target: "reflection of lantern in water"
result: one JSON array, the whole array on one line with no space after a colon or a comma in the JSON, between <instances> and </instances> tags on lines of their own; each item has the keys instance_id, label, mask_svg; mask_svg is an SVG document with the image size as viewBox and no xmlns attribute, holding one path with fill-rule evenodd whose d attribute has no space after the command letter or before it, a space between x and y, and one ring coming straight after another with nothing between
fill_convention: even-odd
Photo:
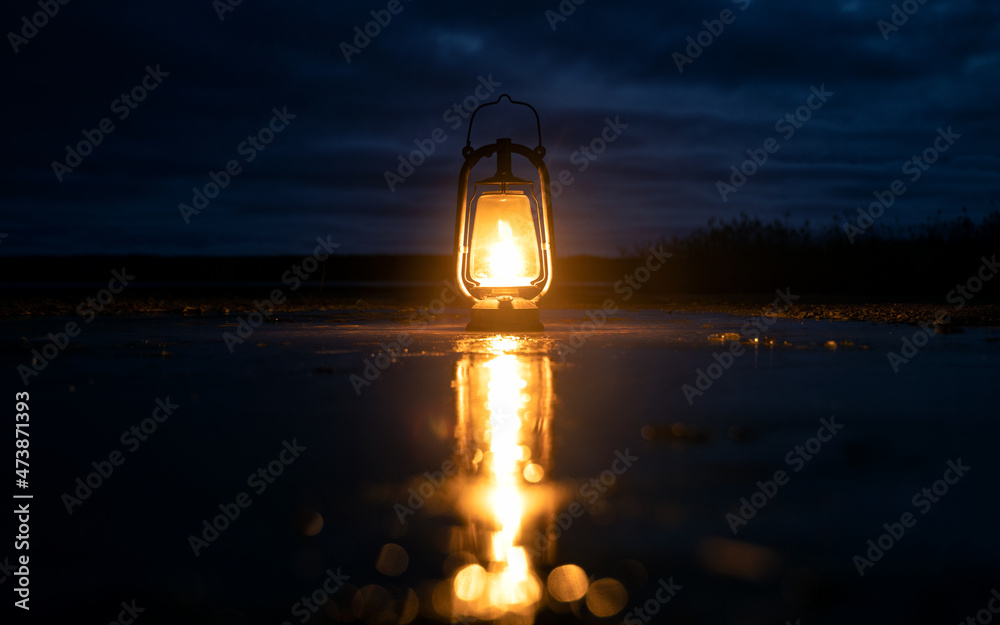
<instances>
[{"instance_id":1,"label":"reflection of lantern in water","mask_svg":"<svg viewBox=\"0 0 1000 625\"><path fill-rule=\"evenodd\" d=\"M459 183L455 249L458 286L467 297L475 300L467 330L529 331L542 329L537 302L548 291L552 278L553 234L551 197L537 113L538 145L533 149L514 143L508 138L498 139L496 143L473 149L469 140L477 108L471 118ZM514 176L511 166L511 154L523 155L537 169L541 206L535 198L533 182ZM497 162L495 175L476 182L471 203L468 190L470 170L482 159L495 155ZM505 97L513 103L534 108L524 102L514 102L505 93L495 102L484 104L480 108L498 103Z\"/></svg>"},{"instance_id":2,"label":"reflection of lantern in water","mask_svg":"<svg viewBox=\"0 0 1000 625\"><path fill-rule=\"evenodd\" d=\"M474 459L474 482L470 488L466 513L471 519L471 562L459 569L453 579L453 616L468 616L483 619L499 618L509 613L532 618L542 595L542 587L526 547L525 519L538 509L538 498L532 496L532 483L540 481L549 462L549 429L552 401L552 375L547 356L506 353L518 345L516 340L495 336L489 354L466 354L458 364L456 374L458 421L456 431L460 447L466 456Z\"/></svg>"}]
</instances>

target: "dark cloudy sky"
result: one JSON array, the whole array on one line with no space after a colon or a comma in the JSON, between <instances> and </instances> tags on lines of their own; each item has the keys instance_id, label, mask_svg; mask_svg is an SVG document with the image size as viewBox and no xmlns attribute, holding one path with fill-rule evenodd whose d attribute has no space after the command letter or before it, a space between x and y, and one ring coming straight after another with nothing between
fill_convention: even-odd
<instances>
[{"instance_id":1,"label":"dark cloudy sky","mask_svg":"<svg viewBox=\"0 0 1000 625\"><path fill-rule=\"evenodd\" d=\"M554 201L559 253L616 254L619 247L703 225L709 217L757 216L770 218L789 213L792 222L830 223L903 178L908 189L881 218L887 223L919 223L940 209L947 217L966 207L974 219L989 212L1000 181L996 118L1000 105L1000 5L990 0L910 0L891 32L891 1L780 2L775 0L637 2L586 0L553 29L545 10L558 11L559 2L438 2L401 0L402 9L348 64L341 47L390 3L245 0L219 18L219 0L69 2L36 31L21 20L40 11L37 0L10 0L3 7L4 150L0 202L0 254L132 253L181 254L307 254L315 237L330 235L344 253L416 252L451 253L455 190L467 124L455 128L445 112L493 79L491 101L503 91L538 108L552 175L568 169L575 179ZM472 136L476 146L506 135L534 146L533 119L508 104L484 110ZM780 149L724 202L716 184L773 136ZM383 174L440 127L446 140L392 192ZM234 159L241 170L202 212L185 221L178 207ZM60 182L52 166L106 117L115 128ZM960 135L916 181L903 172L904 163L934 144L939 127ZM733 16L681 73L675 56L727 8ZM608 117L628 126L584 171L574 152L601 135ZM791 136L774 124L806 103L813 86L832 93ZM296 116L261 152L238 146L270 123L275 106ZM148 66L169 74L131 110L114 101L143 81Z\"/></svg>"}]
</instances>

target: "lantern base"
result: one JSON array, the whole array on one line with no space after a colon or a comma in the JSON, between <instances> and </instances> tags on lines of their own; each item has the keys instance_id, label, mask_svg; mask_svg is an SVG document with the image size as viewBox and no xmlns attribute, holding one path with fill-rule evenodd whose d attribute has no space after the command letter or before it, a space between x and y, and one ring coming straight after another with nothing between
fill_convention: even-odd
<instances>
[{"instance_id":1,"label":"lantern base","mask_svg":"<svg viewBox=\"0 0 1000 625\"><path fill-rule=\"evenodd\" d=\"M519 297L501 296L499 297L489 297L474 304L470 312L470 321L466 328L467 331L484 331L488 332L501 331L517 332L544 331L544 327L540 321L540 311L534 303Z\"/></svg>"}]
</instances>

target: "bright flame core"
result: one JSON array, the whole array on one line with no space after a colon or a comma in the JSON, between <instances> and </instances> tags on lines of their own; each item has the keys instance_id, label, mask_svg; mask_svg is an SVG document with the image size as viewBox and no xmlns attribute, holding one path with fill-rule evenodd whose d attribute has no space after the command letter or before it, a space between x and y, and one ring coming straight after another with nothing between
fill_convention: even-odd
<instances>
[{"instance_id":1,"label":"bright flame core","mask_svg":"<svg viewBox=\"0 0 1000 625\"><path fill-rule=\"evenodd\" d=\"M488 261L489 273L490 278L502 284L511 285L518 282L524 271L524 261L522 257L514 243L511 227L503 220L498 220L497 225L498 234L497 241L490 248Z\"/></svg>"},{"instance_id":2,"label":"bright flame core","mask_svg":"<svg viewBox=\"0 0 1000 625\"><path fill-rule=\"evenodd\" d=\"M481 287L507 287L528 286L540 277L540 251L530 202L527 195L517 192L509 193L484 193L477 198L470 242L470 258L471 276Z\"/></svg>"}]
</instances>

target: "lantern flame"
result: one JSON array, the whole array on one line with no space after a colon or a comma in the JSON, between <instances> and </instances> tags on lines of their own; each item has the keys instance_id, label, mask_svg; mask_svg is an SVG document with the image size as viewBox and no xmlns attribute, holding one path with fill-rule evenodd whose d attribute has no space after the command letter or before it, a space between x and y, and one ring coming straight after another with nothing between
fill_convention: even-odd
<instances>
[{"instance_id":1,"label":"lantern flame","mask_svg":"<svg viewBox=\"0 0 1000 625\"><path fill-rule=\"evenodd\" d=\"M470 276L482 287L512 287L529 286L541 276L541 249L537 234L529 198L522 194L484 194L477 200L469 250Z\"/></svg>"},{"instance_id":2,"label":"lantern flame","mask_svg":"<svg viewBox=\"0 0 1000 625\"><path fill-rule=\"evenodd\" d=\"M525 272L525 262L523 253L518 248L515 242L510 224L501 219L497 223L497 242L491 246L488 261L490 279L500 284L507 283L514 283L522 279Z\"/></svg>"}]
</instances>

